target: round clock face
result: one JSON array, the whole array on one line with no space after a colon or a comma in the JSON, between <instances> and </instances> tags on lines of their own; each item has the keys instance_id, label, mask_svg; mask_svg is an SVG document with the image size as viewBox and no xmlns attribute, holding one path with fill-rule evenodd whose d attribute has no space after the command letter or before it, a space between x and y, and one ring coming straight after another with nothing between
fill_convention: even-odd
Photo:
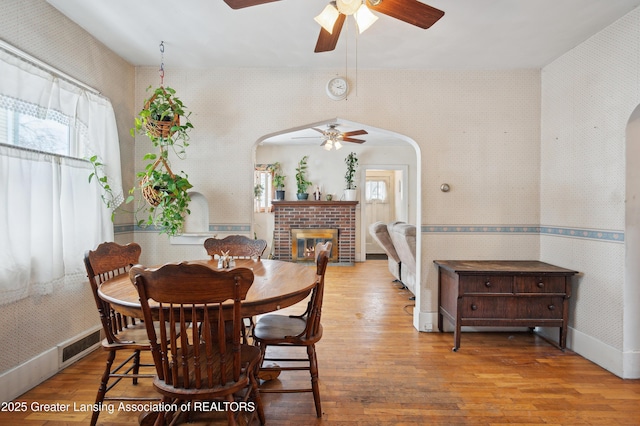
<instances>
[{"instance_id":1,"label":"round clock face","mask_svg":"<svg viewBox=\"0 0 640 426\"><path fill-rule=\"evenodd\" d=\"M335 77L330 80L327 84L326 90L329 97L334 100L342 100L346 98L348 91L348 83L345 78L341 77Z\"/></svg>"}]
</instances>

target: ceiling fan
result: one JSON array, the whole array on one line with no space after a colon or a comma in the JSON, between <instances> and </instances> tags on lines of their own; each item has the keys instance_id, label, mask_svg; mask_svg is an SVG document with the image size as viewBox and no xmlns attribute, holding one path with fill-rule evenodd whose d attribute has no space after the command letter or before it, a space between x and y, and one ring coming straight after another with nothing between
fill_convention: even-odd
<instances>
[{"instance_id":1,"label":"ceiling fan","mask_svg":"<svg viewBox=\"0 0 640 426\"><path fill-rule=\"evenodd\" d=\"M322 52L331 51L335 49L343 25L348 15L355 15L361 33L378 18L370 12L372 10L387 15L423 29L429 28L443 16L445 12L416 0L336 0L330 2L323 12L315 18L322 26L314 52ZM232 9L239 9L272 2L280 0L224 0ZM359 14L364 18L360 20ZM365 22L363 26L361 21Z\"/></svg>"},{"instance_id":2,"label":"ceiling fan","mask_svg":"<svg viewBox=\"0 0 640 426\"><path fill-rule=\"evenodd\" d=\"M315 128L312 129L322 134L323 141L320 146L322 146L327 150L334 148L337 150L342 147L342 142L358 143L359 144L366 142L366 140L353 138L352 136L364 135L369 133L367 131L362 129L353 131L342 132L337 129L338 124L329 124L326 130ZM296 137L299 138L310 138L308 137Z\"/></svg>"}]
</instances>

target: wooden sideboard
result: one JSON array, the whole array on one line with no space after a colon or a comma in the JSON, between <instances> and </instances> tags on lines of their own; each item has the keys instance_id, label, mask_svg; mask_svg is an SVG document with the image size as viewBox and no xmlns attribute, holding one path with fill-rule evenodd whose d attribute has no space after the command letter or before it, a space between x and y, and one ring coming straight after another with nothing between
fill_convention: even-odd
<instances>
[{"instance_id":1,"label":"wooden sideboard","mask_svg":"<svg viewBox=\"0 0 640 426\"><path fill-rule=\"evenodd\" d=\"M454 352L460 348L461 326L536 327L559 327L558 347L565 350L572 276L578 272L537 261L478 261L434 260L438 267L439 295L438 329L442 333L444 317L454 325Z\"/></svg>"}]
</instances>

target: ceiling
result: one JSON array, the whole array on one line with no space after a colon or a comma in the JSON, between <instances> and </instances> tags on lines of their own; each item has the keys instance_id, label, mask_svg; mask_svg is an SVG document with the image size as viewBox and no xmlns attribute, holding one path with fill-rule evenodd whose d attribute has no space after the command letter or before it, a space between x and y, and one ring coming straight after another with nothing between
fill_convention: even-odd
<instances>
[{"instance_id":1,"label":"ceiling","mask_svg":"<svg viewBox=\"0 0 640 426\"><path fill-rule=\"evenodd\" d=\"M202 68L225 67L268 67L343 68L347 51L353 52L357 43L358 68L429 69L504 69L541 68L640 5L640 0L420 0L443 11L445 15L429 29L424 30L379 13L380 19L362 35L356 36L354 21L349 18L334 52L313 53L320 28L313 18L321 12L329 0L283 0L247 8L234 10L221 0L189 0L180 2L165 0L112 0L104 2L80 0L47 0L56 8L130 63L137 66L160 66L159 42L165 41L165 66Z\"/></svg>"},{"instance_id":2,"label":"ceiling","mask_svg":"<svg viewBox=\"0 0 640 426\"><path fill-rule=\"evenodd\" d=\"M227 67L326 69L344 69L346 65L354 67L356 55L358 69L492 70L497 69L540 69L640 5L640 0L420 0L425 3L444 11L445 15L429 29L424 30L379 13L379 19L363 34L357 36L353 19L349 16L334 52L313 53L320 28L313 18L321 12L329 0L283 0L233 11L223 0L191 0L180 2L165 0L112 0L105 2L78 0L46 0L52 5L134 66L159 66L161 58L159 47L161 40L165 47L163 62L166 68L177 67L204 68ZM307 127L321 127L336 121L342 124L341 131L357 130L361 126L339 118L283 131L266 139L263 143L291 144L294 137L296 144L320 144L319 134ZM380 130L366 127L370 134L366 136L368 145L401 143L399 139Z\"/></svg>"}]
</instances>

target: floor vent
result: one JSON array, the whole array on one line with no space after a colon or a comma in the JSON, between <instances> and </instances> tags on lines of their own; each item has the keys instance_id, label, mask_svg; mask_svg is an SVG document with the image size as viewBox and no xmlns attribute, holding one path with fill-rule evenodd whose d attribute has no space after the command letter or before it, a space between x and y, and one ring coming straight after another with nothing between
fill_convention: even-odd
<instances>
[{"instance_id":1,"label":"floor vent","mask_svg":"<svg viewBox=\"0 0 640 426\"><path fill-rule=\"evenodd\" d=\"M93 350L95 346L101 341L101 328L87 335L62 347L60 361L63 366L79 358L90 349Z\"/></svg>"},{"instance_id":2,"label":"floor vent","mask_svg":"<svg viewBox=\"0 0 640 426\"><path fill-rule=\"evenodd\" d=\"M388 258L389 257L385 254L377 254L367 253L366 256L366 260L387 260Z\"/></svg>"}]
</instances>

